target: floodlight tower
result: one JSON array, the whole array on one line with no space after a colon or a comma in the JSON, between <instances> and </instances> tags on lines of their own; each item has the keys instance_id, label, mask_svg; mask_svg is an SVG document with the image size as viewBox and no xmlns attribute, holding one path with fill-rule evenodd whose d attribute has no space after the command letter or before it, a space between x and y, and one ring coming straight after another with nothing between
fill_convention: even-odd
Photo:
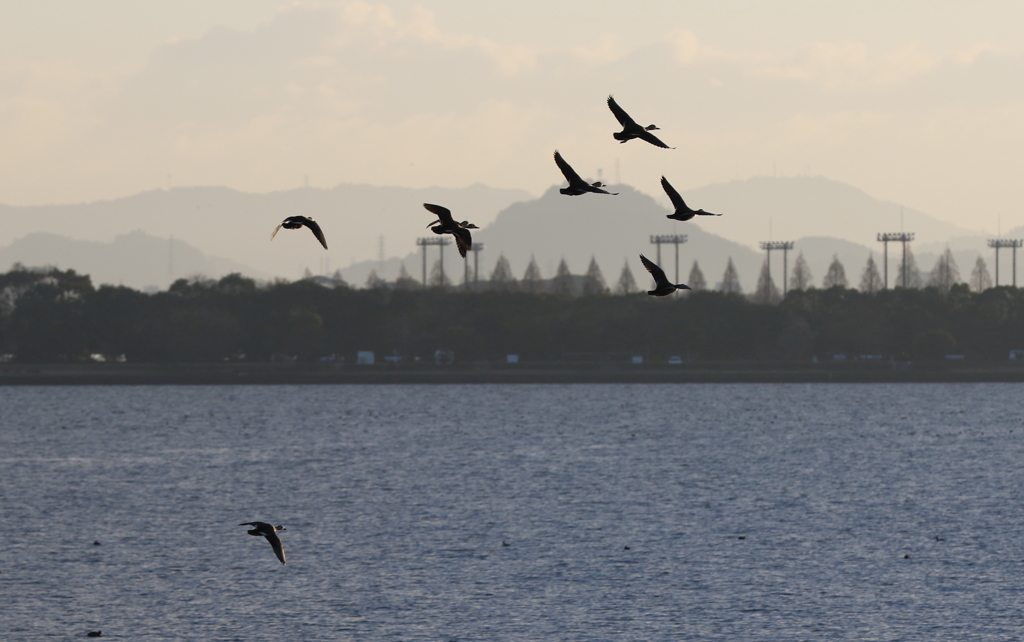
<instances>
[{"instance_id":1,"label":"floodlight tower","mask_svg":"<svg viewBox=\"0 0 1024 642\"><path fill-rule=\"evenodd\" d=\"M772 250L782 250L784 263L783 270L783 297L784 299L788 290L787 286L788 280L787 276L788 266L788 251L794 247L794 242L790 241L768 241L760 243L760 248L767 252L767 261L769 276L771 275L770 266L770 258Z\"/></svg>"},{"instance_id":2,"label":"floodlight tower","mask_svg":"<svg viewBox=\"0 0 1024 642\"><path fill-rule=\"evenodd\" d=\"M439 246L439 255L441 274L441 282L444 283L443 250L444 246L451 244L451 241L443 236L437 236L437 237L417 238L416 245L422 247L422 275L423 287L427 288L427 246Z\"/></svg>"},{"instance_id":3,"label":"floodlight tower","mask_svg":"<svg viewBox=\"0 0 1024 642\"><path fill-rule=\"evenodd\" d=\"M1024 244L1021 239L988 239L988 246L995 249L995 285L999 287L999 248L1012 248L1012 254L1013 258L1012 265L1012 285L1016 288L1016 249Z\"/></svg>"},{"instance_id":4,"label":"floodlight tower","mask_svg":"<svg viewBox=\"0 0 1024 642\"><path fill-rule=\"evenodd\" d=\"M902 242L903 246L903 253L902 260L904 280L903 287L907 288L907 283L906 244L914 240L914 233L899 232L901 233L878 233L876 237L878 242L883 242L884 246L884 288L888 290L888 272L887 249L887 243L891 241Z\"/></svg>"},{"instance_id":5,"label":"floodlight tower","mask_svg":"<svg viewBox=\"0 0 1024 642\"><path fill-rule=\"evenodd\" d=\"M657 245L657 264L661 267L661 244L668 243L675 245L675 283L679 283L679 244L685 244L688 240L688 234L674 234L670 235L651 235L650 242Z\"/></svg>"},{"instance_id":6,"label":"floodlight tower","mask_svg":"<svg viewBox=\"0 0 1024 642\"><path fill-rule=\"evenodd\" d=\"M478 289L479 265L478 263L479 253L485 249L483 242L473 242L471 249L474 256L474 275L473 288L476 292ZM468 266L468 260L467 262L467 268Z\"/></svg>"}]
</instances>

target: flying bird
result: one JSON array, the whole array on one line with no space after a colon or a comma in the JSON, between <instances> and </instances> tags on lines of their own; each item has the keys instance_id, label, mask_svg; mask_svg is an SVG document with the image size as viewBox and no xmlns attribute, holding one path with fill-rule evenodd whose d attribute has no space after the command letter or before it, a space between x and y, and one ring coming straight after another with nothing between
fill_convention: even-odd
<instances>
[{"instance_id":1,"label":"flying bird","mask_svg":"<svg viewBox=\"0 0 1024 642\"><path fill-rule=\"evenodd\" d=\"M589 192L603 194L616 195L619 193L611 193L600 188L607 186L600 181L592 183L588 183L582 179L562 157L557 150L554 153L554 160L569 184L568 187L559 189L561 194L573 196L574 195L580 195Z\"/></svg>"},{"instance_id":2,"label":"flying bird","mask_svg":"<svg viewBox=\"0 0 1024 642\"><path fill-rule=\"evenodd\" d=\"M655 136L648 132L659 129L656 125L652 124L644 128L638 124L619 106L610 94L607 101L608 106L623 128L621 132L613 133L613 137L623 143L635 138L640 138L655 146L668 149L672 149Z\"/></svg>"},{"instance_id":3,"label":"flying bird","mask_svg":"<svg viewBox=\"0 0 1024 642\"><path fill-rule=\"evenodd\" d=\"M290 216L275 228L271 236L271 241L275 237L278 231L283 227L287 229L298 229L304 226L309 228L317 239L326 250L328 246L325 237L319 225L312 218L303 216Z\"/></svg>"},{"instance_id":4,"label":"flying bird","mask_svg":"<svg viewBox=\"0 0 1024 642\"><path fill-rule=\"evenodd\" d=\"M238 524L253 526L254 528L246 532L250 535L265 537L272 547L275 554L282 564L286 564L285 552L281 541L276 532L286 530L285 526L279 525L275 526L271 524L263 522L251 522L249 523Z\"/></svg>"},{"instance_id":5,"label":"flying bird","mask_svg":"<svg viewBox=\"0 0 1024 642\"><path fill-rule=\"evenodd\" d=\"M461 257L465 258L468 251L472 249L472 241L470 229L480 229L467 221L458 222L454 220L449 209L439 205L424 203L423 207L438 217L436 220L427 225L435 234L452 234L455 238L457 247Z\"/></svg>"},{"instance_id":6,"label":"flying bird","mask_svg":"<svg viewBox=\"0 0 1024 642\"><path fill-rule=\"evenodd\" d=\"M666 216L668 218L681 221L686 221L692 219L695 215L716 216L721 216L721 214L707 212L701 209L694 210L687 206L680 194L673 187L663 175L661 181L662 187L669 197L675 209L674 213Z\"/></svg>"},{"instance_id":7,"label":"flying bird","mask_svg":"<svg viewBox=\"0 0 1024 642\"><path fill-rule=\"evenodd\" d=\"M646 269L656 281L656 285L654 290L648 291L648 294L654 296L666 296L673 293L678 290L691 289L690 287L684 284L674 284L670 283L666 276L664 271L657 265L648 259L642 254L640 254L641 261Z\"/></svg>"}]
</instances>

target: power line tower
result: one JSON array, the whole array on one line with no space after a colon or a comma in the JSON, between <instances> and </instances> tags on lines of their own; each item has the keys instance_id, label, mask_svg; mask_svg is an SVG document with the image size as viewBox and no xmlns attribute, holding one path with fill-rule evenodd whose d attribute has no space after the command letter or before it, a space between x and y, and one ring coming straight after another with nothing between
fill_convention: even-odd
<instances>
[{"instance_id":1,"label":"power line tower","mask_svg":"<svg viewBox=\"0 0 1024 642\"><path fill-rule=\"evenodd\" d=\"M474 266L473 287L474 291L478 291L479 273L479 253L485 249L484 244L485 243L473 241L471 248L474 258ZM466 264L467 268L467 288L468 286L468 256Z\"/></svg>"},{"instance_id":2,"label":"power line tower","mask_svg":"<svg viewBox=\"0 0 1024 642\"><path fill-rule=\"evenodd\" d=\"M444 281L443 253L444 246L450 245L451 241L443 236L418 238L416 244L422 248L422 277L423 287L427 288L427 246L439 246L439 255L442 284Z\"/></svg>"},{"instance_id":3,"label":"power line tower","mask_svg":"<svg viewBox=\"0 0 1024 642\"><path fill-rule=\"evenodd\" d=\"M901 233L878 233L876 238L878 242L882 242L884 249L884 269L884 289L888 289L888 260L887 245L889 241L897 242L901 242L903 246L903 253L902 260L904 280L903 287L907 287L906 279L908 278L906 259L906 244L914 240L914 233L899 232Z\"/></svg>"},{"instance_id":4,"label":"power line tower","mask_svg":"<svg viewBox=\"0 0 1024 642\"><path fill-rule=\"evenodd\" d=\"M770 260L772 250L783 250L783 297L784 299L788 290L787 286L788 280L787 276L788 266L788 251L794 248L794 242L790 241L769 241L760 243L760 249L767 251L767 263L769 276L771 275Z\"/></svg>"},{"instance_id":5,"label":"power line tower","mask_svg":"<svg viewBox=\"0 0 1024 642\"><path fill-rule=\"evenodd\" d=\"M999 287L999 252L1000 248L1012 248L1012 285L1016 288L1016 249L1024 244L1024 241L1017 239L988 239L988 246L995 249L995 286Z\"/></svg>"},{"instance_id":6,"label":"power line tower","mask_svg":"<svg viewBox=\"0 0 1024 642\"><path fill-rule=\"evenodd\" d=\"M661 244L673 244L675 247L675 279L674 283L679 283L679 245L684 244L688 241L688 234L674 234L670 235L650 235L650 244L656 244L657 248L657 264L661 267Z\"/></svg>"}]
</instances>

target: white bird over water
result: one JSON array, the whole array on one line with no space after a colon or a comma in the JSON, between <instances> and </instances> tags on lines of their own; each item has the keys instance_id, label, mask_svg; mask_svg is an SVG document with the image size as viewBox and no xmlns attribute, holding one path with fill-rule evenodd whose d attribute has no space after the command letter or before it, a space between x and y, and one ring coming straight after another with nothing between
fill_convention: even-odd
<instances>
[{"instance_id":1,"label":"white bird over water","mask_svg":"<svg viewBox=\"0 0 1024 642\"><path fill-rule=\"evenodd\" d=\"M276 531L283 531L287 529L281 525L275 526L269 523L263 522L252 522L239 524L253 526L254 528L246 532L250 535L265 537L272 547L277 557L282 564L286 564L286 560L283 545Z\"/></svg>"}]
</instances>

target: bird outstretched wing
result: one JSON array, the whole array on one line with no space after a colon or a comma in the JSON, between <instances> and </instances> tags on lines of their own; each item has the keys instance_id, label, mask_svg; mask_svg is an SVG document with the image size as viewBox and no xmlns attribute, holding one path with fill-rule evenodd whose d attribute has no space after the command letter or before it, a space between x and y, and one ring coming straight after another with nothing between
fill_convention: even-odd
<instances>
[{"instance_id":1,"label":"bird outstretched wing","mask_svg":"<svg viewBox=\"0 0 1024 642\"><path fill-rule=\"evenodd\" d=\"M468 229L462 228L460 227L452 232L456 242L457 248L462 258L465 258L467 253L472 247L472 243L471 234Z\"/></svg>"},{"instance_id":2,"label":"bird outstretched wing","mask_svg":"<svg viewBox=\"0 0 1024 642\"><path fill-rule=\"evenodd\" d=\"M679 193L667 180L663 175L661 179L661 184L664 190L667 194L676 210L682 209L684 211L689 211L690 208L688 207Z\"/></svg>"},{"instance_id":3,"label":"bird outstretched wing","mask_svg":"<svg viewBox=\"0 0 1024 642\"><path fill-rule=\"evenodd\" d=\"M442 225L448 224L449 225L454 223L452 215L449 209L439 205L424 203L423 207L438 217L439 220Z\"/></svg>"},{"instance_id":4,"label":"bird outstretched wing","mask_svg":"<svg viewBox=\"0 0 1024 642\"><path fill-rule=\"evenodd\" d=\"M675 149L670 147L648 131L644 129L639 135L640 138L658 147L666 149Z\"/></svg>"},{"instance_id":5,"label":"bird outstretched wing","mask_svg":"<svg viewBox=\"0 0 1024 642\"><path fill-rule=\"evenodd\" d=\"M282 564L286 564L286 558L282 542L275 532L272 529L269 533L265 533L265 537L271 545L276 556Z\"/></svg>"},{"instance_id":6,"label":"bird outstretched wing","mask_svg":"<svg viewBox=\"0 0 1024 642\"><path fill-rule=\"evenodd\" d=\"M314 235L324 248L325 249L329 249L324 235L321 228L315 220L307 218L303 223L305 225L312 231Z\"/></svg>"},{"instance_id":7,"label":"bird outstretched wing","mask_svg":"<svg viewBox=\"0 0 1024 642\"><path fill-rule=\"evenodd\" d=\"M611 95L608 95L607 104L610 109L623 128L627 128L631 126L635 127L637 126L635 122L617 103Z\"/></svg>"},{"instance_id":8,"label":"bird outstretched wing","mask_svg":"<svg viewBox=\"0 0 1024 642\"><path fill-rule=\"evenodd\" d=\"M573 169L562 157L557 150L554 153L554 160L567 181L571 184L584 182L578 174Z\"/></svg>"},{"instance_id":9,"label":"bird outstretched wing","mask_svg":"<svg viewBox=\"0 0 1024 642\"><path fill-rule=\"evenodd\" d=\"M643 265L659 285L667 282L667 278L663 270L657 265L648 259L643 254L639 254Z\"/></svg>"}]
</instances>

